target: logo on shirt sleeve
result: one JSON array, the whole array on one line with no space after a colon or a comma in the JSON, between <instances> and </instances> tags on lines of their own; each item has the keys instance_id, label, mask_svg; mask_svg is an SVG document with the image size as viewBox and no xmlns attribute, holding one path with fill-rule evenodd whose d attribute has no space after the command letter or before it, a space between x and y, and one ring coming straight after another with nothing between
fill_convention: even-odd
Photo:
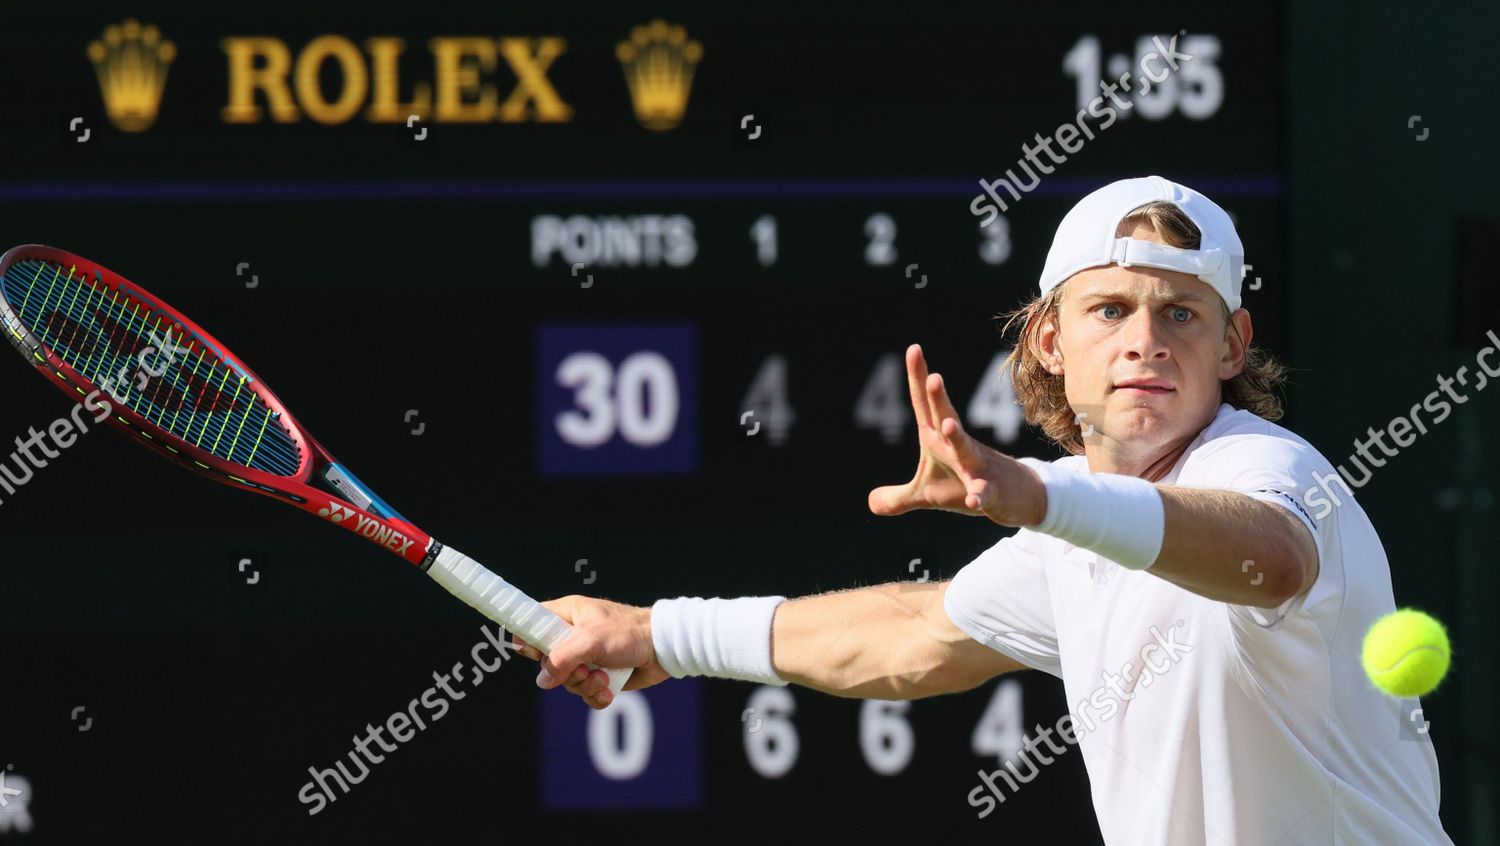
<instances>
[{"instance_id":1,"label":"logo on shirt sleeve","mask_svg":"<svg viewBox=\"0 0 1500 846\"><path fill-rule=\"evenodd\" d=\"M1308 522L1314 526L1318 526L1318 521L1312 516L1297 498L1283 491L1268 489L1261 489L1256 492L1273 495L1288 503L1307 519Z\"/></svg>"}]
</instances>

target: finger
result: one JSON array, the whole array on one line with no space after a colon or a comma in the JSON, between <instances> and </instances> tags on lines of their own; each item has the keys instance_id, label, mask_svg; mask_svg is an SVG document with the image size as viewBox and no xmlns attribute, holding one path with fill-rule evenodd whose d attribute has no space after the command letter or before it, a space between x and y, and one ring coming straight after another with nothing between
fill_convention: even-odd
<instances>
[{"instance_id":1,"label":"finger","mask_svg":"<svg viewBox=\"0 0 1500 846\"><path fill-rule=\"evenodd\" d=\"M964 430L956 410L953 406L947 393L945 384L940 374L933 374L929 378L927 384L929 399L933 407L934 419L938 421L937 428L954 449L957 457L968 467L972 467L978 459L977 446Z\"/></svg>"},{"instance_id":2,"label":"finger","mask_svg":"<svg viewBox=\"0 0 1500 846\"><path fill-rule=\"evenodd\" d=\"M574 666L580 663L587 663L586 659L569 661L566 650L562 653L561 660L555 660L549 664L548 657L537 647L525 641L518 636L514 636L513 641L522 647L518 650L523 656L539 662L543 665L537 679L538 686L545 689L555 686L555 679L561 675L560 668L567 666ZM580 597L571 595L539 603L545 608L558 616L571 625L576 601ZM552 658L558 658L558 649L554 648Z\"/></svg>"},{"instance_id":3,"label":"finger","mask_svg":"<svg viewBox=\"0 0 1500 846\"><path fill-rule=\"evenodd\" d=\"M966 484L967 495L965 501L966 507L981 512L992 497L993 489L987 479L973 479Z\"/></svg>"},{"instance_id":4,"label":"finger","mask_svg":"<svg viewBox=\"0 0 1500 846\"><path fill-rule=\"evenodd\" d=\"M898 516L913 509L910 494L910 484L906 485L894 485L877 487L869 492L868 503L871 512L880 516Z\"/></svg>"},{"instance_id":5,"label":"finger","mask_svg":"<svg viewBox=\"0 0 1500 846\"><path fill-rule=\"evenodd\" d=\"M599 664L599 642L596 636L579 629L574 629L565 638L553 646L550 653L541 659L542 668L555 679L566 679L579 665Z\"/></svg>"},{"instance_id":6,"label":"finger","mask_svg":"<svg viewBox=\"0 0 1500 846\"><path fill-rule=\"evenodd\" d=\"M534 661L539 661L541 658L541 651L518 636L513 636L511 641L516 647L517 654Z\"/></svg>"},{"instance_id":7,"label":"finger","mask_svg":"<svg viewBox=\"0 0 1500 846\"><path fill-rule=\"evenodd\" d=\"M584 680L579 684L576 692L585 698L594 698L602 691L608 690L609 684L609 676L601 670L594 670L587 673Z\"/></svg>"},{"instance_id":8,"label":"finger","mask_svg":"<svg viewBox=\"0 0 1500 846\"><path fill-rule=\"evenodd\" d=\"M538 685L543 686L540 680L542 675L549 675L547 687L561 686L571 692L578 692L578 688L588 677L589 669L585 666L579 665L567 672L559 674L555 671L550 671L544 667L539 676Z\"/></svg>"},{"instance_id":9,"label":"finger","mask_svg":"<svg viewBox=\"0 0 1500 846\"><path fill-rule=\"evenodd\" d=\"M959 418L958 411L954 408L946 391L945 383L940 374L934 373L927 378L926 385L927 399L931 406L932 419L935 427L942 419L950 417L955 419Z\"/></svg>"},{"instance_id":10,"label":"finger","mask_svg":"<svg viewBox=\"0 0 1500 846\"><path fill-rule=\"evenodd\" d=\"M956 456L965 468L971 468L975 466L980 458L977 446L973 440L963 429L961 424L956 417L943 417L939 428L945 439L952 447Z\"/></svg>"},{"instance_id":11,"label":"finger","mask_svg":"<svg viewBox=\"0 0 1500 846\"><path fill-rule=\"evenodd\" d=\"M574 693L580 693L580 688L583 683L588 677L589 671L587 667L583 666L579 666L574 668L565 676L558 678L562 678L561 686L568 691Z\"/></svg>"},{"instance_id":12,"label":"finger","mask_svg":"<svg viewBox=\"0 0 1500 846\"><path fill-rule=\"evenodd\" d=\"M563 666L556 664L550 656L546 656L542 660L536 683L539 688L548 689L576 683L573 679L578 670L587 670L581 665Z\"/></svg>"},{"instance_id":13,"label":"finger","mask_svg":"<svg viewBox=\"0 0 1500 846\"><path fill-rule=\"evenodd\" d=\"M578 670L588 664L595 663L589 655L589 651L565 641L547 655L543 656L540 661L541 667L537 680L538 686L548 688L568 683ZM568 640L578 640L579 635Z\"/></svg>"},{"instance_id":14,"label":"finger","mask_svg":"<svg viewBox=\"0 0 1500 846\"><path fill-rule=\"evenodd\" d=\"M516 636L515 641L522 645L521 654L543 663L543 669L553 677L557 677L561 668L575 666L590 660L587 656L575 658L571 653L582 649L584 645L571 638L566 638L564 642L574 640L570 649L564 649L561 644L554 645L551 653L552 663L548 665L548 656L539 648ZM578 600L583 598L577 595L571 595L539 603L545 608L555 614L571 626L573 623ZM538 685L543 685L539 677Z\"/></svg>"},{"instance_id":15,"label":"finger","mask_svg":"<svg viewBox=\"0 0 1500 846\"><path fill-rule=\"evenodd\" d=\"M923 389L928 376L925 360L920 345L914 343L906 350L906 362L909 390L918 428L934 426L934 421L930 412L929 403Z\"/></svg>"},{"instance_id":16,"label":"finger","mask_svg":"<svg viewBox=\"0 0 1500 846\"><path fill-rule=\"evenodd\" d=\"M548 669L545 660L535 680L536 685L540 688L545 690L554 688L558 686L559 682L557 678L552 671Z\"/></svg>"},{"instance_id":17,"label":"finger","mask_svg":"<svg viewBox=\"0 0 1500 846\"><path fill-rule=\"evenodd\" d=\"M613 700L614 694L609 688L610 680L607 674L602 670L595 670L589 672L587 679L569 690L578 695L592 708L597 710L606 707Z\"/></svg>"}]
</instances>

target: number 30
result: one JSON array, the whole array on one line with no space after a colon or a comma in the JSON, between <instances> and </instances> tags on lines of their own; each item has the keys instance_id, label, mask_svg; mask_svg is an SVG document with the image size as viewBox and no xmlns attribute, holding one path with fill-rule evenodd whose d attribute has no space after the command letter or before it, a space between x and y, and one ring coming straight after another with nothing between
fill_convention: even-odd
<instances>
[{"instance_id":1,"label":"number 30","mask_svg":"<svg viewBox=\"0 0 1500 846\"><path fill-rule=\"evenodd\" d=\"M587 448L603 445L617 433L630 444L641 447L657 446L670 438L677 420L680 403L677 380L671 363L658 352L641 351L624 358L617 370L608 359L598 353L580 352L571 354L560 363L556 372L557 383L574 391L574 408L560 413L556 419L557 431L572 446Z\"/></svg>"}]
</instances>

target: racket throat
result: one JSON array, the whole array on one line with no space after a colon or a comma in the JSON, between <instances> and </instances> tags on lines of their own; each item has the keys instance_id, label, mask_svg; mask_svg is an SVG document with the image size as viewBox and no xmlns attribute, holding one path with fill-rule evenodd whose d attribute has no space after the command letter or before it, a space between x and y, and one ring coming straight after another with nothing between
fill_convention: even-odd
<instances>
[{"instance_id":1,"label":"racket throat","mask_svg":"<svg viewBox=\"0 0 1500 846\"><path fill-rule=\"evenodd\" d=\"M322 472L322 479L332 491L360 509L384 519L392 519L407 522L403 516L379 497L369 488L357 479L348 469L337 463L332 463Z\"/></svg>"}]
</instances>

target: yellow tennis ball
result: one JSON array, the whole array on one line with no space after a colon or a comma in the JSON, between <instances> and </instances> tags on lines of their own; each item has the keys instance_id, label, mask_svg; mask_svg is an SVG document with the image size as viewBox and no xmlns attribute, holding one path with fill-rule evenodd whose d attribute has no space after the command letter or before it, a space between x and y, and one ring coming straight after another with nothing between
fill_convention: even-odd
<instances>
[{"instance_id":1,"label":"yellow tennis ball","mask_svg":"<svg viewBox=\"0 0 1500 846\"><path fill-rule=\"evenodd\" d=\"M1410 608L1399 610L1379 619L1369 630L1363 643L1362 664L1371 681L1383 691L1398 697L1422 696L1434 689L1442 680L1449 667L1451 654L1449 638L1442 624L1423 612Z\"/></svg>"}]
</instances>

